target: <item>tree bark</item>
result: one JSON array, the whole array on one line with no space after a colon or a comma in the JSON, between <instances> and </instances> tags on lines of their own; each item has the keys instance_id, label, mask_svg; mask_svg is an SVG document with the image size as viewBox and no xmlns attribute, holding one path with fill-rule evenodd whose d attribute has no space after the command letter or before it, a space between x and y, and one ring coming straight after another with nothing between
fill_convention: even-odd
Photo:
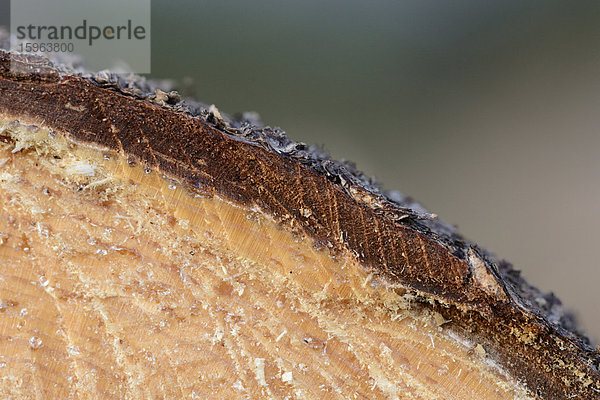
<instances>
[{"instance_id":1,"label":"tree bark","mask_svg":"<svg viewBox=\"0 0 600 400\"><path fill-rule=\"evenodd\" d=\"M561 310L560 301L529 286L508 263L497 260L407 198L386 193L350 165L333 161L316 149L288 140L282 132L242 119L223 118L216 108L180 100L176 94L155 90L139 79L125 82L112 75L80 75L56 68L46 59L0 52L0 298L2 302L0 317L0 394L17 398L167 397L212 398L540 398L600 398L599 356Z\"/></svg>"}]
</instances>

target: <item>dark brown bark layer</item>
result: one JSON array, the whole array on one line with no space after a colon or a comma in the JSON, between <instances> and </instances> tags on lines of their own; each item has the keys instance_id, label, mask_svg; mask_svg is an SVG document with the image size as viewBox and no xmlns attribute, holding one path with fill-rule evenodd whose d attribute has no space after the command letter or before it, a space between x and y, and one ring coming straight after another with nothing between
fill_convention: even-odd
<instances>
[{"instance_id":1,"label":"dark brown bark layer","mask_svg":"<svg viewBox=\"0 0 600 400\"><path fill-rule=\"evenodd\" d=\"M57 69L43 59L0 53L0 113L23 123L36 123L70 136L72 140L102 147L184 183L193 191L219 196L240 204L258 207L287 226L304 232L333 252L350 250L369 268L388 282L412 289L456 327L476 336L506 368L542 398L600 398L599 355L580 337L559 321L551 320L550 314L556 301L548 296L546 309L535 303L541 294L521 280L508 265L499 263L472 244L467 242L440 221L428 220L402 202L393 201L349 166L332 161L301 143L293 143L277 130L257 127L243 121L223 120L219 114L193 105L185 106L173 95L143 93L145 87L125 84L108 76L82 76Z\"/></svg>"}]
</instances>

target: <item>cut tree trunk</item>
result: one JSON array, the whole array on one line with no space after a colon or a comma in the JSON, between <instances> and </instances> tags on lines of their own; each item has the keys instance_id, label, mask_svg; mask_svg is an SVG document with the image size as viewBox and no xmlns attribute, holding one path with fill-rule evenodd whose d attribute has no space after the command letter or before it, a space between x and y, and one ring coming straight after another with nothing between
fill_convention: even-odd
<instances>
[{"instance_id":1,"label":"cut tree trunk","mask_svg":"<svg viewBox=\"0 0 600 400\"><path fill-rule=\"evenodd\" d=\"M293 143L280 132L247 121L223 118L216 109L179 101L177 94L151 90L142 80L124 82L110 75L79 75L57 68L43 58L0 53L0 398L107 398L490 399L600 399L599 354L577 332L553 295L544 295L523 281L507 262L500 262L404 197L384 193L350 165L338 163L301 143Z\"/></svg>"}]
</instances>

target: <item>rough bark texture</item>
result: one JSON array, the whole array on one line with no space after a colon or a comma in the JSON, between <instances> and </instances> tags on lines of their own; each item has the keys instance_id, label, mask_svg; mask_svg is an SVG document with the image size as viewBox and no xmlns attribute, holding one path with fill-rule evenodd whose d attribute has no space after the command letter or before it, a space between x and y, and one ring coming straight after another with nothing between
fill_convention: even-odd
<instances>
[{"instance_id":1,"label":"rough bark texture","mask_svg":"<svg viewBox=\"0 0 600 400\"><path fill-rule=\"evenodd\" d=\"M281 131L257 125L255 121L224 118L217 111L192 102L182 103L175 94L155 91L141 80L123 80L106 74L90 76L55 67L45 60L0 52L0 113L16 120L29 121L68 136L70 140L118 153L134 164L178 180L193 192L219 197L270 216L287 229L307 235L334 254L349 252L375 276L390 285L408 289L428 308L451 320L455 329L483 344L489 354L515 378L524 383L532 394L544 399L567 398L600 399L599 355L575 329L568 316L563 315L559 301L551 295L545 295L523 281L509 264L497 260L460 236L450 227L423 210L414 202L397 194L385 194L372 182L350 165L333 161L316 149L288 140Z\"/></svg>"}]
</instances>

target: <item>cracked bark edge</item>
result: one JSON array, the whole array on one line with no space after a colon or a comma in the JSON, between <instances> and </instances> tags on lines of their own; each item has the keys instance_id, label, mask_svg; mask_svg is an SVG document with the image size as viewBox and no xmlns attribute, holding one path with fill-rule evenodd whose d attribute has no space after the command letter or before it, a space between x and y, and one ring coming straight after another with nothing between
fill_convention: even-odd
<instances>
[{"instance_id":1,"label":"cracked bark edge","mask_svg":"<svg viewBox=\"0 0 600 400\"><path fill-rule=\"evenodd\" d=\"M260 126L255 119L224 117L214 108L190 101L183 102L175 92L165 93L139 77L123 78L106 72L92 75L53 63L43 58L0 51L0 113L22 123L40 124L81 143L120 153L134 163L140 163L186 185L190 190L216 195L239 204L258 208L292 230L302 231L334 252L350 251L368 268L391 286L408 288L418 295L420 300L453 322L455 327L487 346L490 354L516 378L525 384L531 393L545 399L569 397L585 399L600 398L600 356L577 330L571 318L563 312L559 301L551 295L545 295L524 281L508 263L500 261L457 234L453 228L439 220L410 199L396 193L387 194L350 164L333 161L318 149L289 140L281 130Z\"/></svg>"}]
</instances>

